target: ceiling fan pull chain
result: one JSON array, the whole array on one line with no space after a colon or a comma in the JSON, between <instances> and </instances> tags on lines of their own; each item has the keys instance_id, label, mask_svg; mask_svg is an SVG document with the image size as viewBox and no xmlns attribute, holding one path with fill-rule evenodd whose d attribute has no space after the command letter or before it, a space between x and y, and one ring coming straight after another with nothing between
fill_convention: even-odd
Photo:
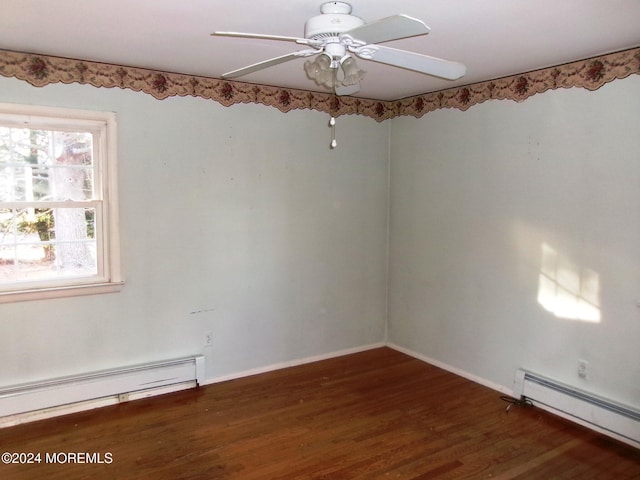
<instances>
[{"instance_id":1,"label":"ceiling fan pull chain","mask_svg":"<svg viewBox=\"0 0 640 480\"><path fill-rule=\"evenodd\" d=\"M336 121L334 117L331 117L329 123L330 128L331 126L331 139L330 148L334 149L335 148L337 147L337 144L335 136L335 127Z\"/></svg>"}]
</instances>

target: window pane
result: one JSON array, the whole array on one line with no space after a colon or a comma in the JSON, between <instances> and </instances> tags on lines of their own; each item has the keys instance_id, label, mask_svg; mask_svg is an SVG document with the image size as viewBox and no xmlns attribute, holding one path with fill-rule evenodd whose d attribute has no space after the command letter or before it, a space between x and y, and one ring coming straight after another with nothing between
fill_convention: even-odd
<instances>
[{"instance_id":1,"label":"window pane","mask_svg":"<svg viewBox=\"0 0 640 480\"><path fill-rule=\"evenodd\" d=\"M56 208L54 209L0 209L0 280L12 282L31 280L43 280L64 277L97 275L97 245L95 237L95 208Z\"/></svg>"},{"instance_id":2,"label":"window pane","mask_svg":"<svg viewBox=\"0 0 640 480\"><path fill-rule=\"evenodd\" d=\"M0 201L44 201L89 200L94 199L93 149L91 132L67 132L5 127L0 127Z\"/></svg>"},{"instance_id":3,"label":"window pane","mask_svg":"<svg viewBox=\"0 0 640 480\"><path fill-rule=\"evenodd\" d=\"M55 254L57 269L72 274L81 274L88 271L95 274L96 265L94 231L95 208L57 208L53 210Z\"/></svg>"},{"instance_id":4,"label":"window pane","mask_svg":"<svg viewBox=\"0 0 640 480\"><path fill-rule=\"evenodd\" d=\"M4 165L0 161L0 201L7 202L14 200L15 185L14 176L14 168L10 166Z\"/></svg>"}]
</instances>

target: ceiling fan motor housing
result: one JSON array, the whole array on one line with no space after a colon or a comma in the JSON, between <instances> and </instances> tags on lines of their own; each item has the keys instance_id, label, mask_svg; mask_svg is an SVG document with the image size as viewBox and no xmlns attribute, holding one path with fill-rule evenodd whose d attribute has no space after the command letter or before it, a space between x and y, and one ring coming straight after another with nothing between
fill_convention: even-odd
<instances>
[{"instance_id":1,"label":"ceiling fan motor housing","mask_svg":"<svg viewBox=\"0 0 640 480\"><path fill-rule=\"evenodd\" d=\"M326 2L321 7L321 15L315 16L308 19L305 24L305 38L312 39L320 39L333 37L337 37L341 34L357 27L364 25L365 22L360 18L350 14L351 10L351 6L347 3L343 2Z\"/></svg>"}]
</instances>

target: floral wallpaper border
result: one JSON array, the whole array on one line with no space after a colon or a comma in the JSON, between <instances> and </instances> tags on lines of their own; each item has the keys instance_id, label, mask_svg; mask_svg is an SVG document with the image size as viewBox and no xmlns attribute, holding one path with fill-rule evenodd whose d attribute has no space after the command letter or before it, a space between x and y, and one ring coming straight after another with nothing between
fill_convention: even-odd
<instances>
[{"instance_id":1,"label":"floral wallpaper border","mask_svg":"<svg viewBox=\"0 0 640 480\"><path fill-rule=\"evenodd\" d=\"M173 96L193 96L213 100L225 106L241 103L255 103L275 107L284 112L296 109L312 109L333 115L356 114L370 117L380 122L398 116L413 116L418 118L432 111L443 108L455 108L464 111L472 106L490 99L508 99L520 102L533 95L552 89L578 87L594 90L611 81L640 73L640 47L517 75L392 101L383 101L261 85L131 67L27 53L0 50L0 76L19 78L37 87L55 83L77 83L110 88L117 87L147 93L160 100Z\"/></svg>"}]
</instances>

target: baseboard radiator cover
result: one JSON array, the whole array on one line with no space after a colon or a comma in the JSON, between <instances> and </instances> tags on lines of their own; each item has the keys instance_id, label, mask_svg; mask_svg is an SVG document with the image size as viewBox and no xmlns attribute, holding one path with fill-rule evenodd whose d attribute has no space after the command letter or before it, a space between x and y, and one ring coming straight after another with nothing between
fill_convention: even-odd
<instances>
[{"instance_id":1,"label":"baseboard radiator cover","mask_svg":"<svg viewBox=\"0 0 640 480\"><path fill-rule=\"evenodd\" d=\"M116 403L194 387L204 382L204 357L200 355L86 373L5 387L0 387L0 426L7 426L23 422Z\"/></svg>"},{"instance_id":2,"label":"baseboard radiator cover","mask_svg":"<svg viewBox=\"0 0 640 480\"><path fill-rule=\"evenodd\" d=\"M544 376L522 369L517 369L515 379L514 396L531 400L535 405L598 431L630 445L640 448L640 411L636 409L573 387Z\"/></svg>"}]
</instances>

